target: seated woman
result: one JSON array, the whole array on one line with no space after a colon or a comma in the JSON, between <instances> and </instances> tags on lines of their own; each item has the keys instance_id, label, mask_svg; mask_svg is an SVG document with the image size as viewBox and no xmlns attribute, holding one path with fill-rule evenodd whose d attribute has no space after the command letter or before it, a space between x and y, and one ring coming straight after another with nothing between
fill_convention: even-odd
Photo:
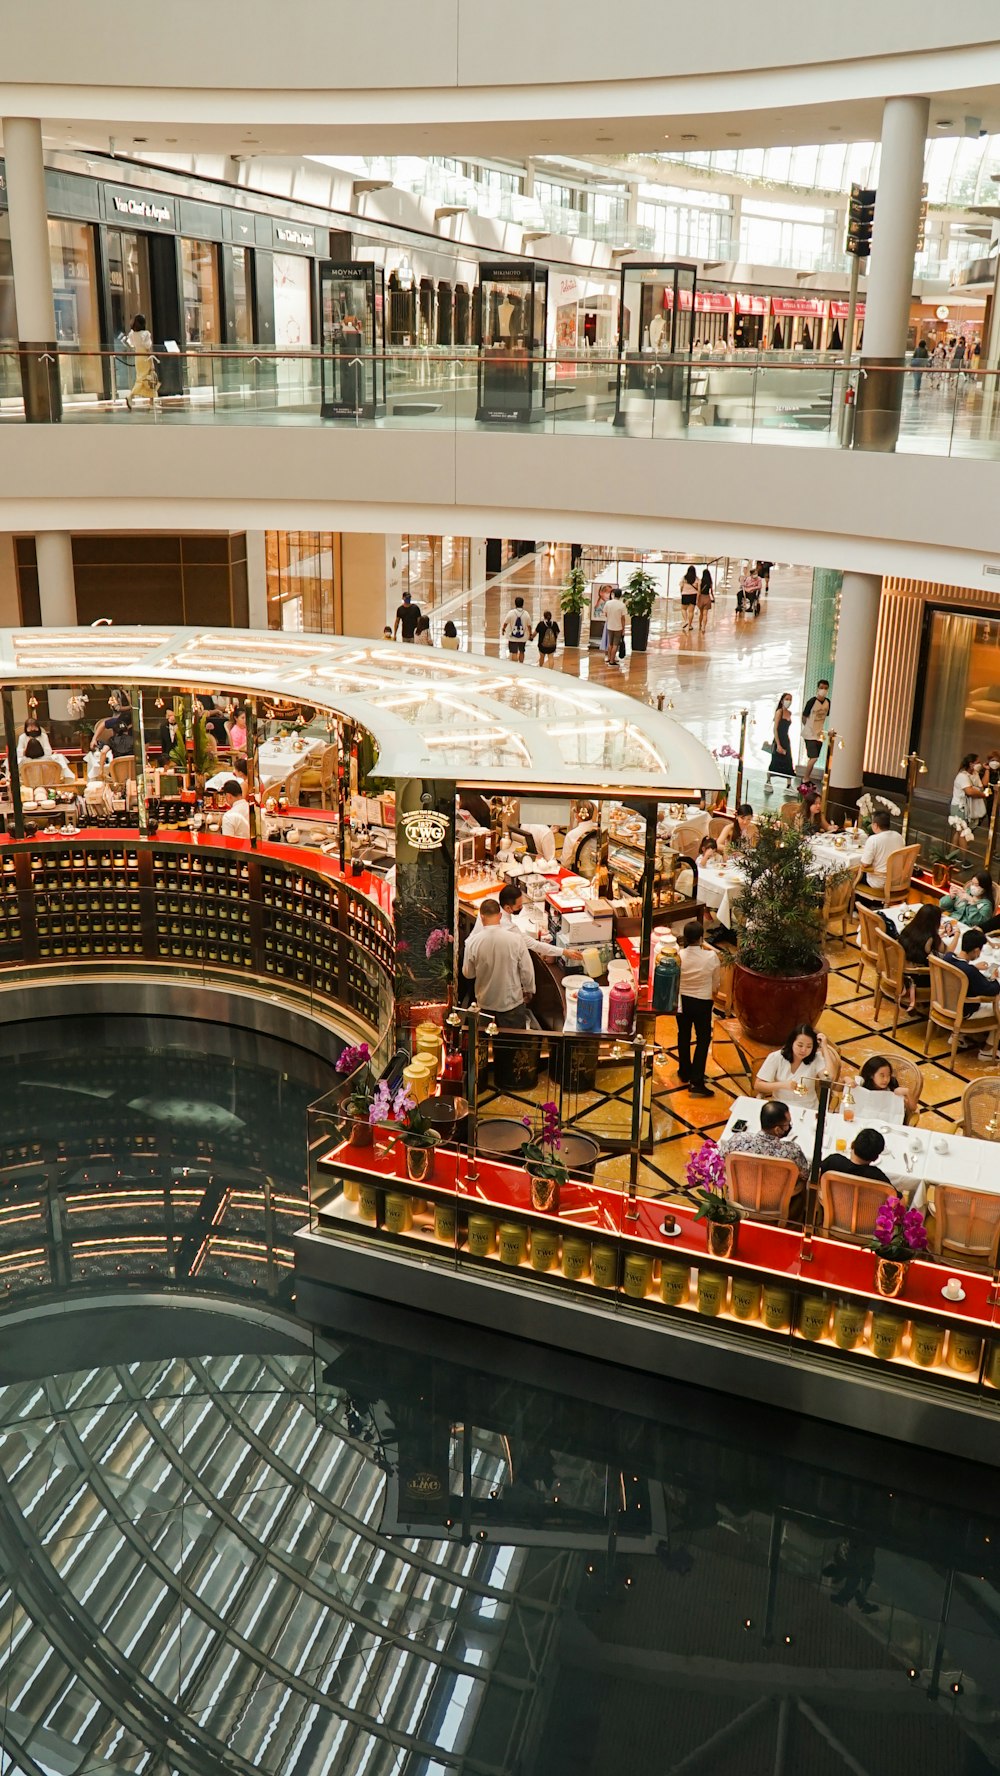
<instances>
[{"instance_id":1,"label":"seated woman","mask_svg":"<svg viewBox=\"0 0 1000 1776\"><path fill-rule=\"evenodd\" d=\"M733 820L722 832L719 837L719 848L724 856L735 846L752 847L756 841L757 830L752 807L748 802L737 806Z\"/></svg>"},{"instance_id":2,"label":"seated woman","mask_svg":"<svg viewBox=\"0 0 1000 1776\"><path fill-rule=\"evenodd\" d=\"M972 878L967 884L957 886L953 892L942 897L939 903L941 910L952 913L956 919L966 926L984 929L996 915L996 889L989 872L983 871Z\"/></svg>"},{"instance_id":3,"label":"seated woman","mask_svg":"<svg viewBox=\"0 0 1000 1776\"><path fill-rule=\"evenodd\" d=\"M917 1106L912 1105L910 1095L897 1080L887 1057L876 1055L868 1058L862 1066L855 1095L857 1114L861 1117L881 1118L886 1121L903 1122L907 1111Z\"/></svg>"},{"instance_id":4,"label":"seated woman","mask_svg":"<svg viewBox=\"0 0 1000 1776\"><path fill-rule=\"evenodd\" d=\"M915 916L898 936L908 965L915 972L904 974L904 986L907 991L907 1009L913 1011L916 1001L917 976L921 974L926 978L930 956L943 956L955 947L958 934L947 940L941 930L942 914L940 907L929 904L921 905Z\"/></svg>"},{"instance_id":5,"label":"seated woman","mask_svg":"<svg viewBox=\"0 0 1000 1776\"><path fill-rule=\"evenodd\" d=\"M682 898L689 898L694 892L694 874L689 863L683 860L672 883L674 894ZM710 836L704 836L700 842L695 856L699 869L707 859L718 860L720 856L719 847L715 839Z\"/></svg>"},{"instance_id":6,"label":"seated woman","mask_svg":"<svg viewBox=\"0 0 1000 1776\"><path fill-rule=\"evenodd\" d=\"M72 780L74 773L67 760L62 754L53 751L49 737L35 717L29 716L25 722L17 743L17 764L38 762L44 759L51 759L58 765L63 777Z\"/></svg>"},{"instance_id":7,"label":"seated woman","mask_svg":"<svg viewBox=\"0 0 1000 1776\"><path fill-rule=\"evenodd\" d=\"M839 1057L824 1035L808 1023L802 1023L792 1030L781 1048L766 1056L758 1072L755 1084L756 1095L762 1097L780 1097L791 1103L815 1106L817 1102L815 1083L820 1076L836 1080L839 1070Z\"/></svg>"},{"instance_id":8,"label":"seated woman","mask_svg":"<svg viewBox=\"0 0 1000 1776\"><path fill-rule=\"evenodd\" d=\"M808 782L801 784L799 792L801 799L801 817L803 829L811 833L824 834L838 830L835 821L828 820L822 811L822 798L816 786Z\"/></svg>"}]
</instances>

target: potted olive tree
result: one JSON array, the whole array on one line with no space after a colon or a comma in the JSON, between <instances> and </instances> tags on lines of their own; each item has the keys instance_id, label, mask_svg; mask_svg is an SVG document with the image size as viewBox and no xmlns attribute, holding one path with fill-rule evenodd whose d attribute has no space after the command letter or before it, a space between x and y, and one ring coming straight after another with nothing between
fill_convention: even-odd
<instances>
[{"instance_id":1,"label":"potted olive tree","mask_svg":"<svg viewBox=\"0 0 1000 1776\"><path fill-rule=\"evenodd\" d=\"M658 590L657 582L640 564L632 572L623 591L623 598L630 621L630 638L632 652L647 652L651 616Z\"/></svg>"},{"instance_id":2,"label":"potted olive tree","mask_svg":"<svg viewBox=\"0 0 1000 1776\"><path fill-rule=\"evenodd\" d=\"M807 835L771 814L758 818L756 843L738 848L737 854L745 883L734 910L737 944L734 978L734 1009L750 1040L775 1044L783 1042L792 1028L803 1022L815 1023L827 999L828 965L823 952L822 883Z\"/></svg>"},{"instance_id":3,"label":"potted olive tree","mask_svg":"<svg viewBox=\"0 0 1000 1776\"><path fill-rule=\"evenodd\" d=\"M580 643L582 616L588 605L587 582L582 569L577 565L572 568L560 598L560 605L563 616L564 643L568 647L579 647Z\"/></svg>"}]
</instances>

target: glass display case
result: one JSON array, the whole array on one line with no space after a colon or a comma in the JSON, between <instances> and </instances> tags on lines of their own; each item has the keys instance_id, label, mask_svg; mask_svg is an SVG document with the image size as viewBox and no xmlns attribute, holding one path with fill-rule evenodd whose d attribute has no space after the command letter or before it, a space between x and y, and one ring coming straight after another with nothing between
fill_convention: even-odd
<instances>
[{"instance_id":1,"label":"glass display case","mask_svg":"<svg viewBox=\"0 0 1000 1776\"><path fill-rule=\"evenodd\" d=\"M372 419L385 403L385 357L382 333L384 309L383 274L381 268L368 264L343 265L324 260L319 269L322 364L322 417Z\"/></svg>"},{"instance_id":2,"label":"glass display case","mask_svg":"<svg viewBox=\"0 0 1000 1776\"><path fill-rule=\"evenodd\" d=\"M546 387L545 351L548 272L532 265L483 265L478 295L480 340L477 419L491 423L525 424L544 415Z\"/></svg>"},{"instance_id":3,"label":"glass display case","mask_svg":"<svg viewBox=\"0 0 1000 1776\"><path fill-rule=\"evenodd\" d=\"M687 263L648 263L624 264L621 273L615 424L621 427L632 426L645 432L667 435L687 427L691 396L691 370L697 278L696 266Z\"/></svg>"}]
</instances>

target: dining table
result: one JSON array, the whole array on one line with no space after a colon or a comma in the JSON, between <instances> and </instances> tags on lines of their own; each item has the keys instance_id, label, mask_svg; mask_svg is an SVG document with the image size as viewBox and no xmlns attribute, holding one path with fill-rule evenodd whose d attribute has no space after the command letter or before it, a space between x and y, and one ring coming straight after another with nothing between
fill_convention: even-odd
<instances>
[{"instance_id":1,"label":"dining table","mask_svg":"<svg viewBox=\"0 0 1000 1776\"><path fill-rule=\"evenodd\" d=\"M745 880L738 853L727 858L709 858L699 863L697 901L716 913L719 923L731 929L733 924L733 910L744 892ZM809 841L819 876L824 877L836 870L856 868L861 860L866 835L849 833L842 834L812 835Z\"/></svg>"},{"instance_id":2,"label":"dining table","mask_svg":"<svg viewBox=\"0 0 1000 1776\"><path fill-rule=\"evenodd\" d=\"M869 1116L846 1121L840 1112L827 1112L823 1135L823 1156L848 1151L860 1128L876 1128L885 1141L885 1150L876 1163L916 1208L927 1208L928 1193L937 1185L952 1185L1000 1195L1000 1143L952 1132L900 1125ZM818 1111L805 1105L789 1105L792 1124L789 1138L797 1141L808 1161L812 1158ZM762 1100L743 1096L735 1101L721 1139L737 1132L734 1125L742 1120L750 1132L759 1131Z\"/></svg>"},{"instance_id":3,"label":"dining table","mask_svg":"<svg viewBox=\"0 0 1000 1776\"><path fill-rule=\"evenodd\" d=\"M292 736L275 738L262 743L257 750L257 762L258 778L261 784L274 783L281 781L305 764L311 755L326 744L326 737L302 733Z\"/></svg>"}]
</instances>

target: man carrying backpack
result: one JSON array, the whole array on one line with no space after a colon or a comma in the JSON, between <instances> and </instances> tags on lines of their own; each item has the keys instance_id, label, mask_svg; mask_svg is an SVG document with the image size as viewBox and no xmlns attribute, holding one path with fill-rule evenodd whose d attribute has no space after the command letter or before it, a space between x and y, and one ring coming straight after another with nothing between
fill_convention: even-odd
<instances>
[{"instance_id":1,"label":"man carrying backpack","mask_svg":"<svg viewBox=\"0 0 1000 1776\"><path fill-rule=\"evenodd\" d=\"M523 663L530 625L522 596L517 596L512 607L502 621L500 634L507 637L510 656L512 659Z\"/></svg>"}]
</instances>

